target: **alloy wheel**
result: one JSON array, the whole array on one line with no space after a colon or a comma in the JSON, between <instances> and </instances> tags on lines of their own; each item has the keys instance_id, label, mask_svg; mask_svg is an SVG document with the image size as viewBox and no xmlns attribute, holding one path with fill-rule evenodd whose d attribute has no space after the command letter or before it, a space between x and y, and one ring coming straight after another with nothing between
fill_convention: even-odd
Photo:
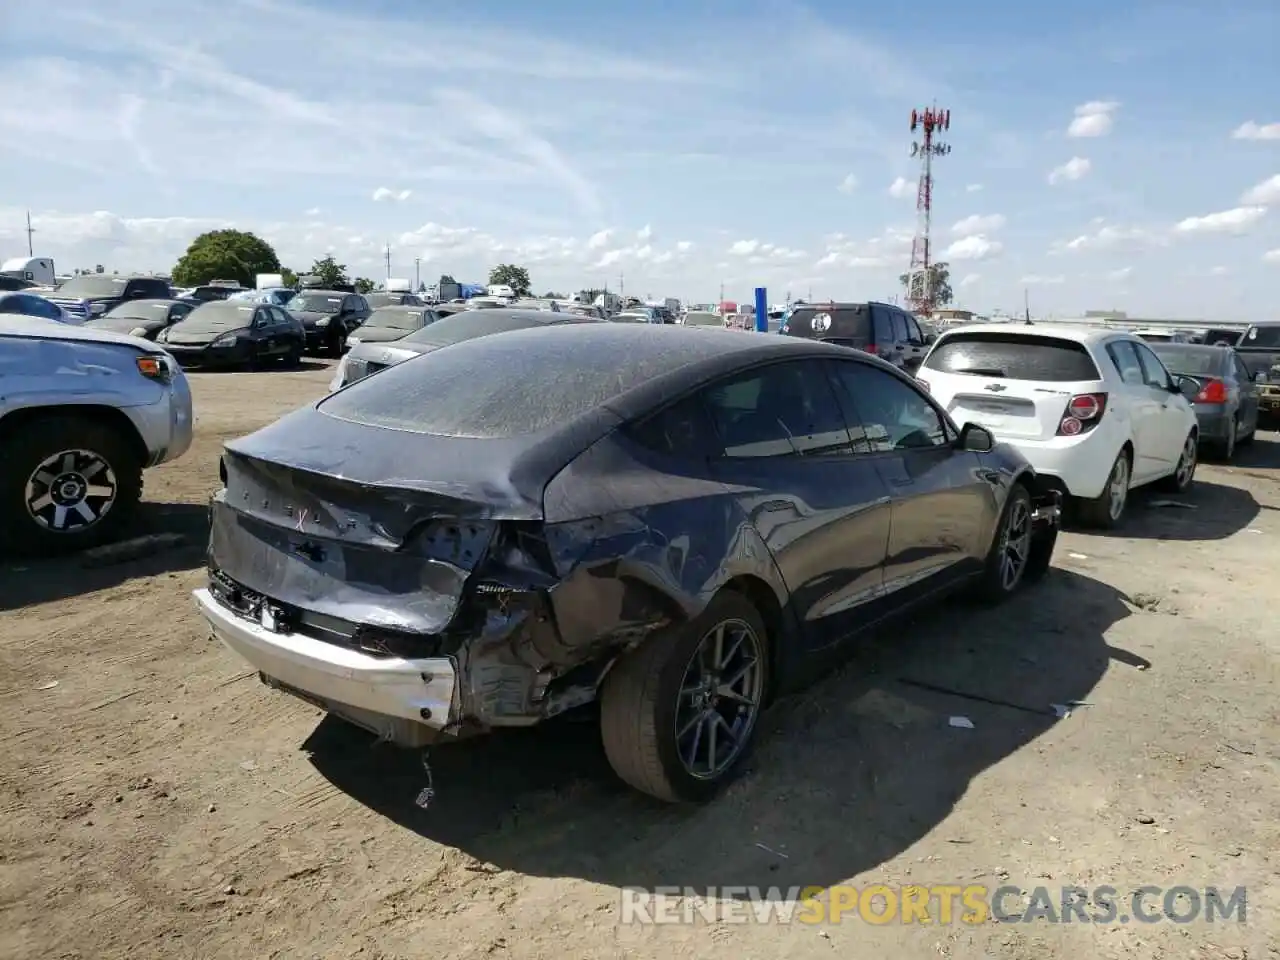
<instances>
[{"instance_id":1,"label":"alloy wheel","mask_svg":"<svg viewBox=\"0 0 1280 960\"><path fill-rule=\"evenodd\" d=\"M745 747L759 715L764 687L763 648L757 632L745 621L735 619L721 622L701 639L685 671L679 690L676 715L676 747L682 766L692 777L703 780L715 779L735 762Z\"/></svg>"},{"instance_id":2,"label":"alloy wheel","mask_svg":"<svg viewBox=\"0 0 1280 960\"><path fill-rule=\"evenodd\" d=\"M1180 489L1190 483L1197 461L1197 444L1195 436L1189 436L1184 445L1183 451L1177 467L1176 479L1177 485Z\"/></svg>"},{"instance_id":3,"label":"alloy wheel","mask_svg":"<svg viewBox=\"0 0 1280 960\"><path fill-rule=\"evenodd\" d=\"M25 486L24 501L28 514L37 524L54 533L74 533L92 526L105 516L116 500L118 486L116 477L109 463L101 456L91 451L77 449L59 452L42 461L31 474Z\"/></svg>"},{"instance_id":4,"label":"alloy wheel","mask_svg":"<svg viewBox=\"0 0 1280 960\"><path fill-rule=\"evenodd\" d=\"M1029 503L1024 498L1017 498L1012 503L1001 535L1000 556L1000 578L1002 589L1007 592L1012 591L1017 585L1025 570L1030 552L1032 534L1031 513Z\"/></svg>"},{"instance_id":5,"label":"alloy wheel","mask_svg":"<svg viewBox=\"0 0 1280 960\"><path fill-rule=\"evenodd\" d=\"M1112 521L1118 520L1124 510L1129 490L1129 463L1127 458L1121 455L1117 460L1112 473L1108 493L1108 512Z\"/></svg>"}]
</instances>

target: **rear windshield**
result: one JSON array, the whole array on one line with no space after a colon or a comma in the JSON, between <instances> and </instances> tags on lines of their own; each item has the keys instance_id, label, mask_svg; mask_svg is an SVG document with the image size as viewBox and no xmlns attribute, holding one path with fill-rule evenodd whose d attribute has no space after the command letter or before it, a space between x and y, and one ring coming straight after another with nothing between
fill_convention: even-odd
<instances>
[{"instance_id":1,"label":"rear windshield","mask_svg":"<svg viewBox=\"0 0 1280 960\"><path fill-rule=\"evenodd\" d=\"M336 314L340 311L344 298L341 294L313 293L299 293L291 299L288 306L291 311L302 312L315 312L327 314Z\"/></svg>"},{"instance_id":2,"label":"rear windshield","mask_svg":"<svg viewBox=\"0 0 1280 960\"><path fill-rule=\"evenodd\" d=\"M127 277L93 275L75 277L65 282L56 289L57 295L66 297L95 298L109 298L121 296L128 282Z\"/></svg>"},{"instance_id":3,"label":"rear windshield","mask_svg":"<svg viewBox=\"0 0 1280 960\"><path fill-rule=\"evenodd\" d=\"M374 311L364 325L367 328L387 328L411 331L421 328L424 322L424 309L407 310L400 307L381 308Z\"/></svg>"},{"instance_id":4,"label":"rear windshield","mask_svg":"<svg viewBox=\"0 0 1280 960\"><path fill-rule=\"evenodd\" d=\"M1280 325L1276 326L1255 326L1248 328L1238 345L1241 349L1262 348L1280 348Z\"/></svg>"},{"instance_id":5,"label":"rear windshield","mask_svg":"<svg viewBox=\"0 0 1280 960\"><path fill-rule=\"evenodd\" d=\"M806 306L795 308L785 324L785 333L792 336L829 340L833 342L849 341L851 337L867 342L871 337L871 316L866 306L831 308Z\"/></svg>"},{"instance_id":6,"label":"rear windshield","mask_svg":"<svg viewBox=\"0 0 1280 960\"><path fill-rule=\"evenodd\" d=\"M1227 352L1219 347L1198 348L1194 347L1182 347L1171 344L1155 344L1153 350L1163 363L1169 372L1197 377L1221 375L1227 360Z\"/></svg>"},{"instance_id":7,"label":"rear windshield","mask_svg":"<svg viewBox=\"0 0 1280 960\"><path fill-rule=\"evenodd\" d=\"M958 333L942 338L926 359L924 366L941 372L1031 381L1054 382L1091 381L1101 379L1096 365L1084 346L1073 341L1037 335L976 332L970 334Z\"/></svg>"},{"instance_id":8,"label":"rear windshield","mask_svg":"<svg viewBox=\"0 0 1280 960\"><path fill-rule=\"evenodd\" d=\"M138 301L117 306L104 315L111 318L133 318L151 320L163 320L167 318L170 305L166 302L144 301Z\"/></svg>"},{"instance_id":9,"label":"rear windshield","mask_svg":"<svg viewBox=\"0 0 1280 960\"><path fill-rule=\"evenodd\" d=\"M553 330L528 330L476 338L396 364L375 376L365 378L320 402L318 409L328 415L353 422L435 436L496 440L541 433L573 420L628 391L689 361L689 351L676 338L622 355L598 356L598 351L569 349L570 343Z\"/></svg>"},{"instance_id":10,"label":"rear windshield","mask_svg":"<svg viewBox=\"0 0 1280 960\"><path fill-rule=\"evenodd\" d=\"M406 337L405 342L423 343L435 346L447 346L467 340L492 334L530 328L548 323L550 314L534 317L506 312L484 312L469 311L446 317Z\"/></svg>"}]
</instances>

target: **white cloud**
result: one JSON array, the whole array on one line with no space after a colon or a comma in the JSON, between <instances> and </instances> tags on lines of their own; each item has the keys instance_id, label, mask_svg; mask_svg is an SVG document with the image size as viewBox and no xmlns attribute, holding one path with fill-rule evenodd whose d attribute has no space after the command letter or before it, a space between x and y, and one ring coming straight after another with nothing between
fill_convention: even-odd
<instances>
[{"instance_id":1,"label":"white cloud","mask_svg":"<svg viewBox=\"0 0 1280 960\"><path fill-rule=\"evenodd\" d=\"M1280 248L1267 251L1263 254L1262 258L1264 262L1280 264Z\"/></svg>"},{"instance_id":2,"label":"white cloud","mask_svg":"<svg viewBox=\"0 0 1280 960\"><path fill-rule=\"evenodd\" d=\"M856 271L891 271L898 272L907 265L912 245L912 230L902 227L891 227L879 235L865 240L852 239L840 233L827 236L825 252L815 264L816 269L832 268Z\"/></svg>"},{"instance_id":3,"label":"white cloud","mask_svg":"<svg viewBox=\"0 0 1280 960\"><path fill-rule=\"evenodd\" d=\"M372 198L374 202L391 201L395 201L400 202L408 200L412 195L412 191L407 189L395 190L385 187L379 187L372 193Z\"/></svg>"},{"instance_id":4,"label":"white cloud","mask_svg":"<svg viewBox=\"0 0 1280 960\"><path fill-rule=\"evenodd\" d=\"M1054 253L1067 252L1077 252L1135 246L1152 245L1159 246L1167 243L1167 237L1160 232L1140 227L1133 227L1107 224L1100 220L1095 220L1097 228L1094 232L1079 235L1068 241L1055 243L1051 249Z\"/></svg>"},{"instance_id":5,"label":"white cloud","mask_svg":"<svg viewBox=\"0 0 1280 960\"><path fill-rule=\"evenodd\" d=\"M694 244L689 241L679 241L676 245L676 250L681 253L687 253L693 250Z\"/></svg>"},{"instance_id":6,"label":"white cloud","mask_svg":"<svg viewBox=\"0 0 1280 960\"><path fill-rule=\"evenodd\" d=\"M1251 188L1242 195L1240 203L1245 206L1270 206L1280 204L1280 174L1277 174Z\"/></svg>"},{"instance_id":7,"label":"white cloud","mask_svg":"<svg viewBox=\"0 0 1280 960\"><path fill-rule=\"evenodd\" d=\"M749 263L762 264L768 261L794 261L803 259L806 255L803 251L750 239L737 241L730 246L727 252L730 256L747 258Z\"/></svg>"},{"instance_id":8,"label":"white cloud","mask_svg":"<svg viewBox=\"0 0 1280 960\"><path fill-rule=\"evenodd\" d=\"M1067 135L1073 138L1090 138L1104 136L1112 130L1114 123L1114 115L1121 104L1113 101L1091 101L1075 108L1075 116L1068 128Z\"/></svg>"},{"instance_id":9,"label":"white cloud","mask_svg":"<svg viewBox=\"0 0 1280 960\"><path fill-rule=\"evenodd\" d=\"M1003 215L993 214L991 215L972 215L957 222L951 228L951 232L958 237L966 237L974 235L992 233L1003 228L1006 223L1006 219Z\"/></svg>"},{"instance_id":10,"label":"white cloud","mask_svg":"<svg viewBox=\"0 0 1280 960\"><path fill-rule=\"evenodd\" d=\"M981 281L981 274L971 273L966 275L959 281L958 286L960 288L967 288Z\"/></svg>"},{"instance_id":11,"label":"white cloud","mask_svg":"<svg viewBox=\"0 0 1280 960\"><path fill-rule=\"evenodd\" d=\"M646 225L638 231L636 235L637 241L646 242L653 238L653 230L650 225Z\"/></svg>"},{"instance_id":12,"label":"white cloud","mask_svg":"<svg viewBox=\"0 0 1280 960\"><path fill-rule=\"evenodd\" d=\"M854 192L858 185L858 180L854 174L850 173L841 181L837 188L839 192L846 194L850 194Z\"/></svg>"},{"instance_id":13,"label":"white cloud","mask_svg":"<svg viewBox=\"0 0 1280 960\"><path fill-rule=\"evenodd\" d=\"M1224 266L1214 266L1209 271L1210 276L1223 276L1227 275L1231 272L1229 267Z\"/></svg>"},{"instance_id":14,"label":"white cloud","mask_svg":"<svg viewBox=\"0 0 1280 960\"><path fill-rule=\"evenodd\" d=\"M965 186L966 193L974 193L982 191L984 188L982 184L978 183L971 183Z\"/></svg>"},{"instance_id":15,"label":"white cloud","mask_svg":"<svg viewBox=\"0 0 1280 960\"><path fill-rule=\"evenodd\" d=\"M588 240L586 245L588 250L598 250L606 248L609 244L613 236L613 231L606 229L593 234Z\"/></svg>"},{"instance_id":16,"label":"white cloud","mask_svg":"<svg viewBox=\"0 0 1280 960\"><path fill-rule=\"evenodd\" d=\"M1064 275L1051 275L1047 276L1032 274L1021 277L1018 282L1022 285L1029 286L1061 285L1065 283L1066 279Z\"/></svg>"},{"instance_id":17,"label":"white cloud","mask_svg":"<svg viewBox=\"0 0 1280 960\"><path fill-rule=\"evenodd\" d=\"M1238 140L1263 141L1269 141L1280 140L1280 122L1261 125L1251 120L1242 124L1232 132L1231 137Z\"/></svg>"},{"instance_id":18,"label":"white cloud","mask_svg":"<svg viewBox=\"0 0 1280 960\"><path fill-rule=\"evenodd\" d=\"M305 210L305 215L309 217L314 217L319 216L322 212L321 208L317 207L313 207Z\"/></svg>"},{"instance_id":19,"label":"white cloud","mask_svg":"<svg viewBox=\"0 0 1280 960\"><path fill-rule=\"evenodd\" d=\"M1265 216L1267 208L1260 206L1243 206L1224 211L1212 213L1204 216L1186 218L1175 225L1175 231L1180 234L1233 233L1243 233Z\"/></svg>"},{"instance_id":20,"label":"white cloud","mask_svg":"<svg viewBox=\"0 0 1280 960\"><path fill-rule=\"evenodd\" d=\"M917 184L911 182L899 175L891 184L888 189L888 193L892 196L896 198L902 199L915 196L917 191Z\"/></svg>"},{"instance_id":21,"label":"white cloud","mask_svg":"<svg viewBox=\"0 0 1280 960\"><path fill-rule=\"evenodd\" d=\"M1127 279L1132 275L1133 271L1132 267L1127 266L1107 272L1107 279L1113 281L1122 281Z\"/></svg>"},{"instance_id":22,"label":"white cloud","mask_svg":"<svg viewBox=\"0 0 1280 960\"><path fill-rule=\"evenodd\" d=\"M956 241L946 248L942 255L945 260L952 261L977 261L989 259L999 255L1003 251L1003 246L1000 242L992 240L981 234L969 235Z\"/></svg>"},{"instance_id":23,"label":"white cloud","mask_svg":"<svg viewBox=\"0 0 1280 960\"><path fill-rule=\"evenodd\" d=\"M1072 158L1065 163L1053 169L1048 175L1048 184L1053 185L1080 180L1090 172L1092 167L1090 160L1078 156Z\"/></svg>"}]
</instances>

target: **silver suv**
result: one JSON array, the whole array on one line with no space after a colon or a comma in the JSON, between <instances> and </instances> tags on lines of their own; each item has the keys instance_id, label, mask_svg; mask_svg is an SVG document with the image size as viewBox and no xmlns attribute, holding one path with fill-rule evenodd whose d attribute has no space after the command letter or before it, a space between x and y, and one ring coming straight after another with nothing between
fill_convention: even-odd
<instances>
[{"instance_id":1,"label":"silver suv","mask_svg":"<svg viewBox=\"0 0 1280 960\"><path fill-rule=\"evenodd\" d=\"M0 533L0 552L46 555L95 546L114 538L127 528L141 497L142 469L179 458L191 447L193 423L191 394L186 378L172 358L147 340L103 330L58 324L43 319L0 315Z\"/></svg>"}]
</instances>

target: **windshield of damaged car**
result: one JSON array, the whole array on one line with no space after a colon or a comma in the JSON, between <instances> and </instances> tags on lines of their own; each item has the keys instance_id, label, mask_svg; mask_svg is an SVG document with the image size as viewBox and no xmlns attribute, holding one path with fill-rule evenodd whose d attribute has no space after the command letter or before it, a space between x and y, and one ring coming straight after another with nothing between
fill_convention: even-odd
<instances>
[{"instance_id":1,"label":"windshield of damaged car","mask_svg":"<svg viewBox=\"0 0 1280 960\"><path fill-rule=\"evenodd\" d=\"M424 325L426 312L421 308L387 307L373 312L363 326L365 330L376 328L410 331L418 330Z\"/></svg>"},{"instance_id":2,"label":"windshield of damaged car","mask_svg":"<svg viewBox=\"0 0 1280 960\"><path fill-rule=\"evenodd\" d=\"M163 321L167 319L170 306L169 301L134 301L114 307L99 319L135 319L147 321Z\"/></svg>"},{"instance_id":3,"label":"windshield of damaged car","mask_svg":"<svg viewBox=\"0 0 1280 960\"><path fill-rule=\"evenodd\" d=\"M194 309L178 324L184 332L193 333L217 330L232 330L248 328L251 324L257 307L253 304L242 301L223 300L206 303Z\"/></svg>"},{"instance_id":4,"label":"windshield of damaged car","mask_svg":"<svg viewBox=\"0 0 1280 960\"><path fill-rule=\"evenodd\" d=\"M504 311L468 311L448 316L406 337L404 342L422 343L434 346L446 346L472 339L498 333L520 330L547 324L554 315L530 311L518 312Z\"/></svg>"},{"instance_id":5,"label":"windshield of damaged car","mask_svg":"<svg viewBox=\"0 0 1280 960\"><path fill-rule=\"evenodd\" d=\"M288 310L296 312L313 312L333 315L339 313L344 297L318 294L299 293L288 302Z\"/></svg>"},{"instance_id":6,"label":"windshield of damaged car","mask_svg":"<svg viewBox=\"0 0 1280 960\"><path fill-rule=\"evenodd\" d=\"M625 357L598 355L598 350L569 350L570 342L555 330L525 330L475 338L397 364L326 398L316 407L322 414L356 423L434 436L497 440L541 433L572 421L636 387L687 362L687 346L681 337L629 351Z\"/></svg>"}]
</instances>

